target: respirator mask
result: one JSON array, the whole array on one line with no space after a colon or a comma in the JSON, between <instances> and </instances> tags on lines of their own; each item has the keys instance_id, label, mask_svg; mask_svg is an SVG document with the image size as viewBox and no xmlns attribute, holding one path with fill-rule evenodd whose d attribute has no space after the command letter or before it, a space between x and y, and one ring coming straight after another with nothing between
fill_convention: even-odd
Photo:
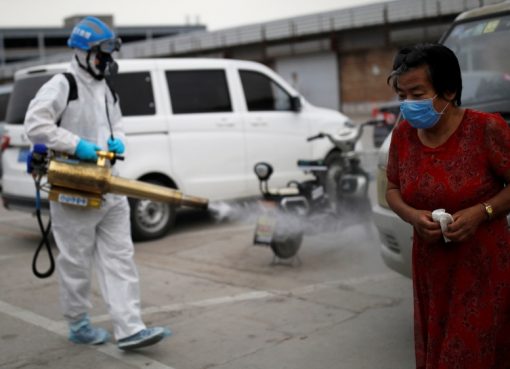
<instances>
[{"instance_id":1,"label":"respirator mask","mask_svg":"<svg viewBox=\"0 0 510 369\"><path fill-rule=\"evenodd\" d=\"M106 77L110 77L116 75L118 71L118 64L113 58L111 54L98 51L95 56L94 63L94 68L98 71L98 75L102 76L102 78Z\"/></svg>"},{"instance_id":2,"label":"respirator mask","mask_svg":"<svg viewBox=\"0 0 510 369\"><path fill-rule=\"evenodd\" d=\"M106 77L111 77L117 74L118 70L118 65L112 56L112 53L120 50L121 42L120 38L116 38L103 41L86 52L79 50L76 55L77 61L81 68L85 70L93 77L98 80L102 80Z\"/></svg>"}]
</instances>

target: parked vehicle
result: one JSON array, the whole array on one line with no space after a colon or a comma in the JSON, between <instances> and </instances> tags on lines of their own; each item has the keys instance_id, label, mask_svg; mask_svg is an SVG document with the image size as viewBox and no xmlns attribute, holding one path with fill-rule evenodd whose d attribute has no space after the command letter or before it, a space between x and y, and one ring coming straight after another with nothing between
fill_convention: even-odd
<instances>
[{"instance_id":1,"label":"parked vehicle","mask_svg":"<svg viewBox=\"0 0 510 369\"><path fill-rule=\"evenodd\" d=\"M373 127L373 141L374 147L379 148L382 144L395 125L398 121L400 116L400 101L389 101L391 102L382 103L378 106L373 109L371 113L371 120Z\"/></svg>"},{"instance_id":2,"label":"parked vehicle","mask_svg":"<svg viewBox=\"0 0 510 369\"><path fill-rule=\"evenodd\" d=\"M353 201L358 204L367 199L367 194L369 179L368 173L361 168L359 155L354 149L356 143L361 137L364 125L359 125L355 133L350 130L333 135L322 132L307 139L309 142L326 138L337 148L336 158L332 161L316 160L298 160L298 167L305 173L313 175L313 179L302 181L292 180L283 188L269 188L268 182L273 172L273 167L268 163L263 162L255 164L254 171L259 180L260 190L263 197L261 204L264 211L258 218L254 238L254 244L269 245L276 258L287 259L295 257L301 245L304 235L321 231L328 231L328 225L333 226L330 230L336 229L339 216L352 211Z\"/></svg>"},{"instance_id":3,"label":"parked vehicle","mask_svg":"<svg viewBox=\"0 0 510 369\"><path fill-rule=\"evenodd\" d=\"M8 84L9 85L4 85L0 86L0 189L2 185L2 166L1 161L2 153L8 144L7 139L4 135L4 129L5 124L4 121L6 113L7 106L12 89L12 85Z\"/></svg>"},{"instance_id":4,"label":"parked vehicle","mask_svg":"<svg viewBox=\"0 0 510 369\"><path fill-rule=\"evenodd\" d=\"M496 5L483 7L460 14L440 42L452 49L456 54L460 63L463 80L462 101L464 106L488 112L499 112L510 124L510 49L507 44L510 37L510 1ZM381 241L381 251L383 259L390 268L406 276L411 276L412 229L410 225L402 221L389 207L385 199L386 185L386 166L391 134L385 141L380 150L377 179L378 201L373 207L373 220L378 230Z\"/></svg>"},{"instance_id":5,"label":"parked vehicle","mask_svg":"<svg viewBox=\"0 0 510 369\"><path fill-rule=\"evenodd\" d=\"M119 95L127 139L125 161L117 164L121 176L177 188L184 192L208 198L212 201L256 196L258 192L257 182L250 169L259 161L270 161L275 168L274 182L281 186L291 179L304 176L295 168L295 161L303 155L311 158L330 160L336 149L328 141L306 144L306 137L322 131L334 134L342 129L354 130L347 117L336 111L316 107L309 103L272 70L259 63L224 59L173 59L156 59L119 60L119 72L114 81L114 86ZM7 114L6 134L10 142L4 153L4 190L2 194L5 208L32 210L35 191L32 179L24 171L24 161L30 145L22 125L29 102L41 85L53 75L64 71L68 64L56 64L30 68L16 72L14 87ZM130 199L133 237L139 241L161 237L173 226L176 210L168 205L147 200Z\"/></svg>"}]
</instances>

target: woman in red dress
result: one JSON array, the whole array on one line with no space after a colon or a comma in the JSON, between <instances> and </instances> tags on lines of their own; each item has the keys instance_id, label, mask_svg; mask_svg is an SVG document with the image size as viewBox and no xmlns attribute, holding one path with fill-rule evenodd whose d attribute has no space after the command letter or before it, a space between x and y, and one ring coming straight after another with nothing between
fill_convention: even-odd
<instances>
[{"instance_id":1,"label":"woman in red dress","mask_svg":"<svg viewBox=\"0 0 510 369\"><path fill-rule=\"evenodd\" d=\"M389 81L402 101L401 110L405 119L394 130L391 143L387 169L388 185L386 196L389 205L401 218L413 226L413 274L416 364L417 369L510 369L510 237L506 217L510 209L510 174L510 128L500 116L461 108L462 81L459 65L455 54L443 45L427 44L403 49L398 52ZM431 212L436 209L445 209L454 219L443 232L439 223L433 220Z\"/></svg>"}]
</instances>

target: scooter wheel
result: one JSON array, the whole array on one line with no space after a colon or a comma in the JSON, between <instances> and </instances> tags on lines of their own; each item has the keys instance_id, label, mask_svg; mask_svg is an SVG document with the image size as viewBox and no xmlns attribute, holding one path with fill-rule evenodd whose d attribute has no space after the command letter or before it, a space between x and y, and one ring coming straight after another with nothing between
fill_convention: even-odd
<instances>
[{"instance_id":1,"label":"scooter wheel","mask_svg":"<svg viewBox=\"0 0 510 369\"><path fill-rule=\"evenodd\" d=\"M272 250L276 256L282 259L287 259L295 256L300 248L303 238L303 232L297 233L281 235L276 236L273 240L270 245Z\"/></svg>"}]
</instances>

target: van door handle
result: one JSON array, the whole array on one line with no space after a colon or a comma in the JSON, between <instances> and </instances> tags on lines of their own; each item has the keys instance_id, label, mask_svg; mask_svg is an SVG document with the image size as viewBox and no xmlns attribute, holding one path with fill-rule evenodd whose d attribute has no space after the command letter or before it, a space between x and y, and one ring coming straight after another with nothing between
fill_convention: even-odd
<instances>
[{"instance_id":1,"label":"van door handle","mask_svg":"<svg viewBox=\"0 0 510 369\"><path fill-rule=\"evenodd\" d=\"M233 127L236 125L233 123L221 122L223 123L216 123L216 126L222 128L226 128Z\"/></svg>"}]
</instances>

